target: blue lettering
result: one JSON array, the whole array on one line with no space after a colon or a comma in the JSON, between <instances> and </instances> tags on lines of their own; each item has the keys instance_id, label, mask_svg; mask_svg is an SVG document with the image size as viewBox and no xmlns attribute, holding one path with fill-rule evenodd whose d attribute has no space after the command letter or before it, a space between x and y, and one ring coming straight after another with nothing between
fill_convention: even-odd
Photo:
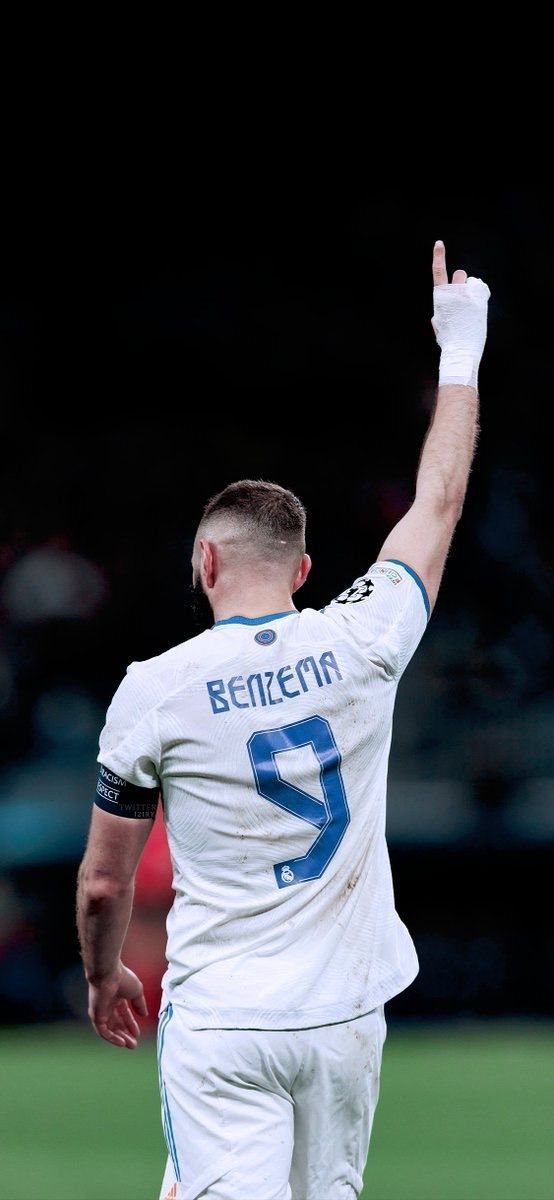
<instances>
[{"instance_id":1,"label":"blue lettering","mask_svg":"<svg viewBox=\"0 0 554 1200\"><path fill-rule=\"evenodd\" d=\"M277 674L277 680L280 688L283 694L286 698L293 698L301 694L299 690L287 691L286 683L294 677L291 667L288 664L280 668Z\"/></svg>"},{"instance_id":2,"label":"blue lettering","mask_svg":"<svg viewBox=\"0 0 554 1200\"><path fill-rule=\"evenodd\" d=\"M267 693L269 700L270 706L278 704L283 702L283 698L282 696L274 700L271 695L271 684L274 677L274 671L266 671L265 676L267 680Z\"/></svg>"},{"instance_id":3,"label":"blue lettering","mask_svg":"<svg viewBox=\"0 0 554 1200\"><path fill-rule=\"evenodd\" d=\"M323 683L313 656L309 656L304 659L299 660L296 666L296 672L300 683L304 691L308 691L308 684L303 678L301 673L303 669L306 673L311 669L319 687L323 686Z\"/></svg>"},{"instance_id":4,"label":"blue lettering","mask_svg":"<svg viewBox=\"0 0 554 1200\"><path fill-rule=\"evenodd\" d=\"M243 680L242 674L233 677L229 680L228 687L232 703L238 708L248 708L249 706L248 701L242 703L235 698L238 691L246 692L246 687L244 683L239 681Z\"/></svg>"},{"instance_id":5,"label":"blue lettering","mask_svg":"<svg viewBox=\"0 0 554 1200\"><path fill-rule=\"evenodd\" d=\"M342 675L335 659L334 654L330 651L326 651L321 656L319 661L326 681L330 685L332 682L329 672L329 668L332 668L335 672L338 680L342 680Z\"/></svg>"},{"instance_id":6,"label":"blue lettering","mask_svg":"<svg viewBox=\"0 0 554 1200\"><path fill-rule=\"evenodd\" d=\"M272 706L283 703L283 699L292 699L310 691L316 686L320 688L344 679L334 654L330 649L322 653L317 661L312 655L299 659L295 667L285 664L276 671L271 670L251 674L246 678L240 673L227 680L217 679L206 683L212 711L215 715L230 711L231 707L242 709ZM291 687L293 681L300 685Z\"/></svg>"},{"instance_id":7,"label":"blue lettering","mask_svg":"<svg viewBox=\"0 0 554 1200\"><path fill-rule=\"evenodd\" d=\"M223 712L229 711L229 705L227 701L223 696L225 689L225 684L223 679L206 682L213 713L216 714Z\"/></svg>"},{"instance_id":8,"label":"blue lettering","mask_svg":"<svg viewBox=\"0 0 554 1200\"><path fill-rule=\"evenodd\" d=\"M267 705L261 674L251 674L247 679L247 686L250 698L251 707L256 707L257 703L254 692L254 681L256 682L258 689L258 698L262 707Z\"/></svg>"},{"instance_id":9,"label":"blue lettering","mask_svg":"<svg viewBox=\"0 0 554 1200\"><path fill-rule=\"evenodd\" d=\"M301 673L301 669L305 659L300 659L297 663L295 668L298 679L304 692L308 692L308 684L304 679Z\"/></svg>"}]
</instances>

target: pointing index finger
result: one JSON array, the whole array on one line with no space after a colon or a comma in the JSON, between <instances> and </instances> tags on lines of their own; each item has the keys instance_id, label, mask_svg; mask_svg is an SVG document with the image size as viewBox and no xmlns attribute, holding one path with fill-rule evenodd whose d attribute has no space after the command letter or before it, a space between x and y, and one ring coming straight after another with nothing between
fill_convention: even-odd
<instances>
[{"instance_id":1,"label":"pointing index finger","mask_svg":"<svg viewBox=\"0 0 554 1200\"><path fill-rule=\"evenodd\" d=\"M448 283L448 276L446 268L445 249L444 243L439 239L434 245L432 270L433 272L433 280L434 286L440 286Z\"/></svg>"}]
</instances>

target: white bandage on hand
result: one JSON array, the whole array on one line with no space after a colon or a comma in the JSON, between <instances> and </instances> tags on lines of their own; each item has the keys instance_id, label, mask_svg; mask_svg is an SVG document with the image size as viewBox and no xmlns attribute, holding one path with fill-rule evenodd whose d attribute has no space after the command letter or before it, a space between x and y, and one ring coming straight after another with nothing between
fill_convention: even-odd
<instances>
[{"instance_id":1,"label":"white bandage on hand","mask_svg":"<svg viewBox=\"0 0 554 1200\"><path fill-rule=\"evenodd\" d=\"M439 375L439 386L446 384L462 384L477 389L478 370L486 339L487 327L487 306L490 293L488 286L479 278L469 277L465 283L446 284L433 287L434 313L432 323L441 352Z\"/></svg>"}]
</instances>

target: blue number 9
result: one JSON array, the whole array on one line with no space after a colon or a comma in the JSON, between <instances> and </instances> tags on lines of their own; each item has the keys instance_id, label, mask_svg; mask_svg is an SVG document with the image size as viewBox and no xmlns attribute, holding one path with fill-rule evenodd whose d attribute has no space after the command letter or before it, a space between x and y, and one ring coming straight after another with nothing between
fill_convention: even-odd
<instances>
[{"instance_id":1,"label":"blue number 9","mask_svg":"<svg viewBox=\"0 0 554 1200\"><path fill-rule=\"evenodd\" d=\"M261 797L314 826L319 832L306 854L274 865L276 881L280 888L320 878L338 849L350 820L350 814L340 768L341 757L328 722L323 717L315 716L273 730L254 733L249 740L248 748L257 790ZM282 779L275 760L275 754L310 745L320 765L320 777L324 798L323 802Z\"/></svg>"}]
</instances>

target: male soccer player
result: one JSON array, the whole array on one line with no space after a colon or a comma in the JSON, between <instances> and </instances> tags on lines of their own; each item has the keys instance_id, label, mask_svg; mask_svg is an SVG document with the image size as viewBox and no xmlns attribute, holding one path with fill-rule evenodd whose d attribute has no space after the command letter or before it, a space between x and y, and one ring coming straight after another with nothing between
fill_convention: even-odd
<instances>
[{"instance_id":1,"label":"male soccer player","mask_svg":"<svg viewBox=\"0 0 554 1200\"><path fill-rule=\"evenodd\" d=\"M436 406L421 457L414 504L386 539L376 565L321 611L295 609L292 598L308 575L304 508L295 496L275 484L245 480L231 485L208 503L198 528L193 553L193 579L213 612L213 628L147 662L133 663L113 699L100 740L100 774L88 845L79 878L78 921L93 1027L115 1046L134 1048L139 1034L136 1017L146 1012L142 984L119 958L132 907L134 874L154 817L160 791L174 871L175 900L168 919L167 966L157 1039L162 1120L169 1155L160 1196L180 1200L345 1200L359 1195L377 1096L385 1024L382 1006L415 978L418 960L408 932L396 913L385 836L386 777L396 686L425 629L438 589L449 545L464 499L477 430L477 372L485 341L488 287L458 270L448 284L444 246L437 241L433 255L435 332L442 352Z\"/></svg>"}]
</instances>

